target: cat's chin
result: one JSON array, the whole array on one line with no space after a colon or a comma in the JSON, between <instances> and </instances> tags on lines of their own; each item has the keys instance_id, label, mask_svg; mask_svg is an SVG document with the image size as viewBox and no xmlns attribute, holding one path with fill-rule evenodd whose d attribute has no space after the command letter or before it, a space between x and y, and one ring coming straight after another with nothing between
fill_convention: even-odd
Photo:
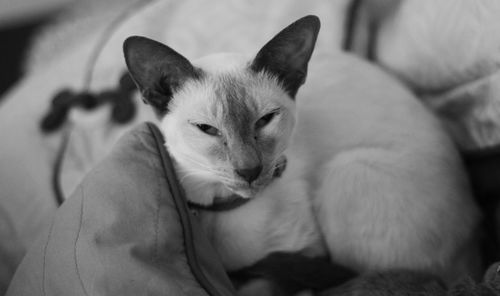
<instances>
[{"instance_id":1,"label":"cat's chin","mask_svg":"<svg viewBox=\"0 0 500 296\"><path fill-rule=\"evenodd\" d=\"M235 194L242 197L242 198L249 199L255 197L260 190L250 188L248 189L239 189L229 188L229 190L230 190Z\"/></svg>"},{"instance_id":2,"label":"cat's chin","mask_svg":"<svg viewBox=\"0 0 500 296\"><path fill-rule=\"evenodd\" d=\"M232 187L230 186L226 187L235 194L240 196L243 198L252 198L256 196L262 191L263 191L265 187L269 184L271 180L267 182L261 181L256 184L251 185L253 186L236 187Z\"/></svg>"}]
</instances>

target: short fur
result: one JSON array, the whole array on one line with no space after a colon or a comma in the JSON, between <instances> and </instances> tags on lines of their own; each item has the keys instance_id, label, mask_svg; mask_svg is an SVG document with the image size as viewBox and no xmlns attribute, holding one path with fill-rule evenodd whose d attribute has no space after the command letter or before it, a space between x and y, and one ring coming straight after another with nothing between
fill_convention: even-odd
<instances>
[{"instance_id":1,"label":"short fur","mask_svg":"<svg viewBox=\"0 0 500 296\"><path fill-rule=\"evenodd\" d=\"M273 252L300 252L307 256L323 256L327 254L335 261L360 271L405 268L435 273L448 282L460 275L473 272L476 261L473 234L479 218L478 210L472 201L457 153L435 118L408 92L375 68L346 55L316 54L310 66L308 83L298 91L306 76L308 64L319 27L317 18L310 16L298 21L281 32L252 59L239 54L221 54L205 57L191 64L171 49L164 49L159 59L147 59L149 49L160 50L165 47L140 37L132 37L125 42L124 50L129 70L146 100L155 107L158 97L163 98L161 128L167 139L166 146L175 160L180 180L190 201L204 205L211 204L215 197L223 198L235 194L253 200L236 209L219 213L202 212L200 217L227 270L236 270L253 264ZM237 169L255 167L260 164L263 168L251 185L238 175ZM281 178L273 179L273 171L285 155L289 161ZM275 116L264 126L255 128L258 121L272 112ZM167 81L175 81L173 90Z\"/></svg>"}]
</instances>

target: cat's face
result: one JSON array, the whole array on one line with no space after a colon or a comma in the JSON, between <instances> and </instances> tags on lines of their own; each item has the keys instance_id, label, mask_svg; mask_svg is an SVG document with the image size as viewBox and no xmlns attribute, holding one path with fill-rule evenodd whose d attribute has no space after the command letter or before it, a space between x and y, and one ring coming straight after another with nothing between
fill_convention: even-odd
<instances>
[{"instance_id":1,"label":"cat's face","mask_svg":"<svg viewBox=\"0 0 500 296\"><path fill-rule=\"evenodd\" d=\"M174 94L167 113L162 120L161 127L167 139L167 147L186 175L212 182L220 182L231 191L245 197L253 196L272 181L276 169L284 165L285 159L283 153L289 143L295 120L295 103L284 90L277 79L263 72L254 72L248 67L251 61L240 56L223 54L225 55L210 56L192 63L204 73L198 78L185 83L184 87Z\"/></svg>"},{"instance_id":2,"label":"cat's face","mask_svg":"<svg viewBox=\"0 0 500 296\"><path fill-rule=\"evenodd\" d=\"M180 178L188 178L196 180L195 186L202 184L209 186L221 185L225 188L244 197L252 197L270 182L277 167L283 165L284 159L283 153L289 143L295 120L295 95L305 80L308 62L311 56L319 29L319 20L313 16L307 16L297 21L283 30L270 41L252 59L230 54L210 56L193 63L165 45L143 37L129 37L123 45L128 68L146 103L151 104L161 118L161 129L165 135L168 149L176 161L181 172ZM211 201L200 201L207 204Z\"/></svg>"}]
</instances>

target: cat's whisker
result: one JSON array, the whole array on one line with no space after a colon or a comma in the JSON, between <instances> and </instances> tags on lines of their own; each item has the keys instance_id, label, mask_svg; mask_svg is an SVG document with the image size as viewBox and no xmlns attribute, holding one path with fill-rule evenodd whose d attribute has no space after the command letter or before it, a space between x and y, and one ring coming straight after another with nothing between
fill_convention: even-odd
<instances>
[{"instance_id":1,"label":"cat's whisker","mask_svg":"<svg viewBox=\"0 0 500 296\"><path fill-rule=\"evenodd\" d=\"M206 170L207 171L214 173L218 173L219 171L220 170L216 170L209 166L192 158L187 155L184 156L186 156L184 159L193 164L201 168Z\"/></svg>"},{"instance_id":2,"label":"cat's whisker","mask_svg":"<svg viewBox=\"0 0 500 296\"><path fill-rule=\"evenodd\" d=\"M186 178L192 177L195 176L202 176L207 175L207 172L205 171L187 171L182 174L182 178L179 180L182 181Z\"/></svg>"},{"instance_id":3,"label":"cat's whisker","mask_svg":"<svg viewBox=\"0 0 500 296\"><path fill-rule=\"evenodd\" d=\"M203 170L203 173L209 173L214 175L223 182L233 182L233 178L230 176L224 171L219 170L215 169L192 158L188 157L185 158L185 159L200 169Z\"/></svg>"},{"instance_id":4,"label":"cat's whisker","mask_svg":"<svg viewBox=\"0 0 500 296\"><path fill-rule=\"evenodd\" d=\"M211 169L206 169L208 170L193 170L185 172L180 180L182 182L187 178L195 176L205 176L211 174L223 183L233 183L234 181L233 179L227 176L220 173L219 171Z\"/></svg>"}]
</instances>

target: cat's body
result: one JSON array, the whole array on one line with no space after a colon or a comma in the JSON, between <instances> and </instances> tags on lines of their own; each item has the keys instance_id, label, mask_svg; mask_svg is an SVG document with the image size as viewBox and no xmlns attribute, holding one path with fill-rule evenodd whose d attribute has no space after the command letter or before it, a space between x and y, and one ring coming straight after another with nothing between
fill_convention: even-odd
<instances>
[{"instance_id":1,"label":"cat's body","mask_svg":"<svg viewBox=\"0 0 500 296\"><path fill-rule=\"evenodd\" d=\"M471 243L479 214L470 196L467 182L456 151L435 118L409 93L398 84L375 68L345 54L315 53L308 71L307 67L319 25L309 18L291 25L266 45L253 60L242 55L222 54L206 57L192 64L171 50L138 38L124 44L128 66L144 97L163 117L160 126L167 139L167 148L175 160L179 177L191 202L206 205L213 203L215 197L224 198L236 193L251 200L238 208L224 212L200 212L200 219L227 269L234 270L251 265L274 251L301 252L309 256L330 255L333 261L360 271L405 268L428 271L437 274L447 281L473 270L475 250ZM285 155L288 160L287 167L280 178L273 178L274 168L280 164ZM296 105L293 99L305 78L305 71L309 73L306 84L299 89Z\"/></svg>"},{"instance_id":2,"label":"cat's body","mask_svg":"<svg viewBox=\"0 0 500 296\"><path fill-rule=\"evenodd\" d=\"M376 69L353 57L343 54L316 53L310 65L308 81L301 89L297 103L297 121L292 141L286 151L288 165L282 176L274 181L249 203L228 212L200 212L201 217L227 268L236 269L249 265L273 251L304 251L308 254L317 256L329 253L335 261L354 268L359 271L398 268L420 269L437 273L449 280L468 270L468 257L457 248L472 238L479 214L471 199L467 181L457 153L439 123L424 106L402 87ZM207 58L218 63L231 64L236 58L232 55L219 55ZM200 183L196 178L185 180L181 172L180 177L186 188L193 188L189 182ZM208 186L196 189L202 194L211 191ZM322 232L326 240L326 246L321 237ZM187 189L191 196L198 194Z\"/></svg>"}]
</instances>

